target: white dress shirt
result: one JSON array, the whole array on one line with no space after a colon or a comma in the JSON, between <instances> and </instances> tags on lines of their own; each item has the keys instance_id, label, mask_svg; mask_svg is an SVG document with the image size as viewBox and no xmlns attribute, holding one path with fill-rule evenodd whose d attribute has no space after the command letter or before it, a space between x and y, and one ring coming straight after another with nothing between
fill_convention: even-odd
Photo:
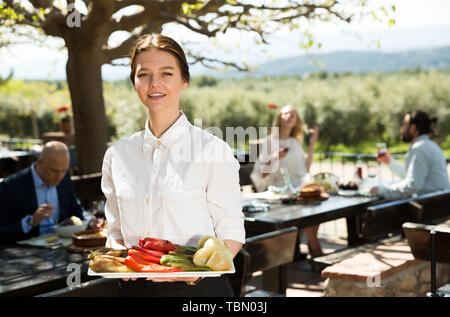
<instances>
[{"instance_id":1,"label":"white dress shirt","mask_svg":"<svg viewBox=\"0 0 450 317\"><path fill-rule=\"evenodd\" d=\"M271 185L281 187L285 185L282 175L279 168L283 167L286 168L289 174L291 182L294 187L300 186L307 172L306 165L306 159L304 151L301 145L296 138L291 137L286 139L277 139L279 138L269 136L262 144L260 149L260 153L254 165L253 171L250 176L252 181L255 186L256 191L261 192L267 190L268 186ZM280 160L271 164L269 173L267 176L263 177L261 173L268 171L268 166L263 163L268 162L273 154L282 147L287 147L289 150L286 156Z\"/></svg>"},{"instance_id":2,"label":"white dress shirt","mask_svg":"<svg viewBox=\"0 0 450 317\"><path fill-rule=\"evenodd\" d=\"M446 162L442 151L438 145L430 139L428 135L420 135L411 145L409 151L405 157L405 166L393 158L388 166L395 174L403 179L392 184L381 185L378 194L383 197L390 199L404 198L416 194L420 195L431 192L450 188L449 180L446 168Z\"/></svg>"},{"instance_id":3,"label":"white dress shirt","mask_svg":"<svg viewBox=\"0 0 450 317\"><path fill-rule=\"evenodd\" d=\"M140 237L151 237L168 240L177 244L195 246L199 238L204 235L213 235L223 240L228 239L245 243L244 217L242 211L242 205L239 181L239 164L228 145L213 135L190 124L185 115L181 114L177 121L158 139L149 130L147 121L144 130L117 142L108 149L105 155L102 172L102 189L106 197L105 213L108 224L108 234L107 245L111 246L112 239L123 240L126 247L136 245Z\"/></svg>"}]
</instances>

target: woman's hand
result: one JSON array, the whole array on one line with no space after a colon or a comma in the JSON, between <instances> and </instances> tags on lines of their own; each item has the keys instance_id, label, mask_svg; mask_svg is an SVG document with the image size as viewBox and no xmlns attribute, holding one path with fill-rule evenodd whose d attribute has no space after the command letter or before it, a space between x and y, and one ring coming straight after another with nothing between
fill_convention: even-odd
<instances>
[{"instance_id":1,"label":"woman's hand","mask_svg":"<svg viewBox=\"0 0 450 317\"><path fill-rule=\"evenodd\" d=\"M280 160L284 158L287 154L289 150L289 148L285 147L281 147L277 152L276 150L272 156L271 163L277 160Z\"/></svg>"},{"instance_id":2,"label":"woman's hand","mask_svg":"<svg viewBox=\"0 0 450 317\"><path fill-rule=\"evenodd\" d=\"M309 133L311 133L310 139L309 140L310 144L313 144L318 140L319 130L317 125L316 125L311 129L309 129Z\"/></svg>"}]
</instances>

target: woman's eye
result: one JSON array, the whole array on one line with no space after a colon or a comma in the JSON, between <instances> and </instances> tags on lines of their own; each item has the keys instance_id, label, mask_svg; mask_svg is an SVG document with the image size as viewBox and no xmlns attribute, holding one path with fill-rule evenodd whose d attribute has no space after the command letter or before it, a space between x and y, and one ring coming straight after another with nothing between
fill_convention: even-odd
<instances>
[{"instance_id":1,"label":"woman's eye","mask_svg":"<svg viewBox=\"0 0 450 317\"><path fill-rule=\"evenodd\" d=\"M165 73L164 71L163 76L172 76L172 73L166 72Z\"/></svg>"},{"instance_id":2,"label":"woman's eye","mask_svg":"<svg viewBox=\"0 0 450 317\"><path fill-rule=\"evenodd\" d=\"M139 78L146 76L148 74L142 73L138 75L138 79Z\"/></svg>"}]
</instances>

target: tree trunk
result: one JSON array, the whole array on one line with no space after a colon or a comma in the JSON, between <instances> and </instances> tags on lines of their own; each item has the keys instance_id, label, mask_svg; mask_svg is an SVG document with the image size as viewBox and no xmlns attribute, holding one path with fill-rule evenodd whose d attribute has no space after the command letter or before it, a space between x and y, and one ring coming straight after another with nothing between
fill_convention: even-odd
<instances>
[{"instance_id":1,"label":"tree trunk","mask_svg":"<svg viewBox=\"0 0 450 317\"><path fill-rule=\"evenodd\" d=\"M81 41L73 41L73 43L67 43L68 51L68 60L66 68L68 85L71 97L75 129L76 161L79 174L86 174L100 172L102 167L103 157L106 150L107 134L107 123L103 95L103 91L101 71L101 49L95 45L87 45Z\"/></svg>"},{"instance_id":2,"label":"tree trunk","mask_svg":"<svg viewBox=\"0 0 450 317\"><path fill-rule=\"evenodd\" d=\"M32 110L30 115L31 119L32 126L33 138L35 139L39 139L39 133L38 122L36 114L34 110Z\"/></svg>"}]
</instances>

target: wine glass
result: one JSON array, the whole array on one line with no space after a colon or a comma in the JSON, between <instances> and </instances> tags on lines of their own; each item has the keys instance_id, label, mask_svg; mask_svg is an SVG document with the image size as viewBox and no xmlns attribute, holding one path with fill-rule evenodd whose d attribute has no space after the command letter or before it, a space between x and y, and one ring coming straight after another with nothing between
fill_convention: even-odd
<instances>
[{"instance_id":1,"label":"wine glass","mask_svg":"<svg viewBox=\"0 0 450 317\"><path fill-rule=\"evenodd\" d=\"M386 155L387 153L387 147L386 143L382 142L376 144L377 150L377 157L381 157Z\"/></svg>"},{"instance_id":2,"label":"wine glass","mask_svg":"<svg viewBox=\"0 0 450 317\"><path fill-rule=\"evenodd\" d=\"M377 158L379 158L384 157L387 153L387 147L386 143L382 142L376 144L377 150ZM382 171L382 166L379 161L378 164L378 172L380 175ZM379 178L381 178L381 174L380 176Z\"/></svg>"},{"instance_id":3,"label":"wine glass","mask_svg":"<svg viewBox=\"0 0 450 317\"><path fill-rule=\"evenodd\" d=\"M378 171L378 167L376 163L369 163L367 166L368 175L369 181L370 186L374 186L375 184L375 178L377 177Z\"/></svg>"}]
</instances>

